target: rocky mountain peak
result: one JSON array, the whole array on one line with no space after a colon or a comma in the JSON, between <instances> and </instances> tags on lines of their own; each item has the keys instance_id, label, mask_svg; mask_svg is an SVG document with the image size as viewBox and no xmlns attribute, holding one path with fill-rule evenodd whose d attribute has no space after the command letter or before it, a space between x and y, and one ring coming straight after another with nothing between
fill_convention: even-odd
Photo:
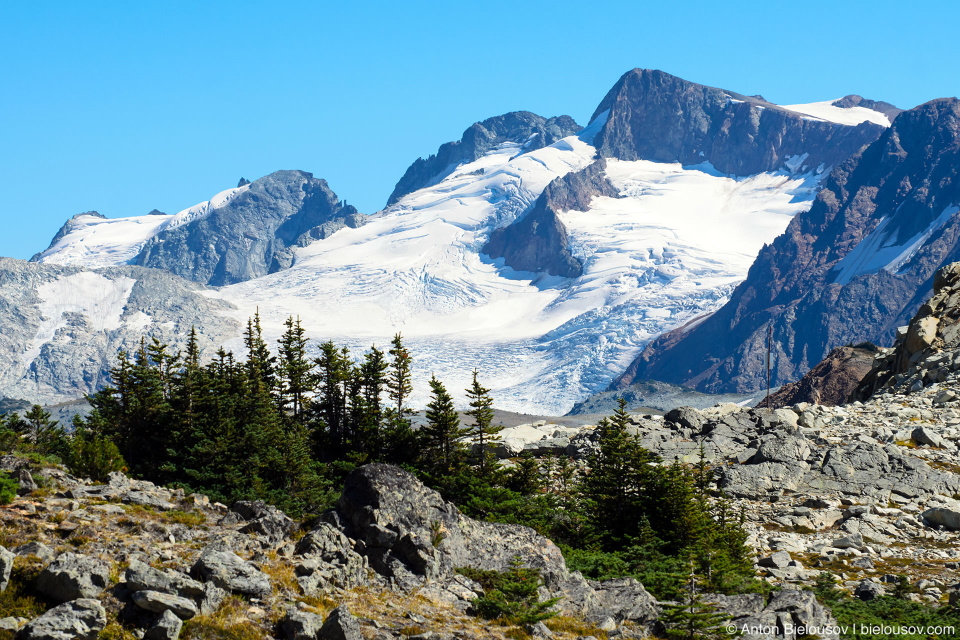
<instances>
[{"instance_id":1,"label":"rocky mountain peak","mask_svg":"<svg viewBox=\"0 0 960 640\"><path fill-rule=\"evenodd\" d=\"M833 102L832 105L842 108L862 107L874 110L884 114L892 122L903 110L887 102L870 100L855 94L851 94Z\"/></svg>"},{"instance_id":2,"label":"rocky mountain peak","mask_svg":"<svg viewBox=\"0 0 960 640\"><path fill-rule=\"evenodd\" d=\"M834 166L877 138L883 130L882 126L871 123L850 126L807 117L756 97L690 82L659 70L635 69L622 76L598 106L591 121L604 116L606 121L593 142L601 155L622 160L649 160L690 165L709 162L720 172L744 176L779 169L791 158L805 156L803 164L811 169Z\"/></svg>"},{"instance_id":3,"label":"rocky mountain peak","mask_svg":"<svg viewBox=\"0 0 960 640\"><path fill-rule=\"evenodd\" d=\"M460 140L443 144L436 153L425 159L419 158L405 171L388 200L387 205L393 204L405 195L440 180L458 165L476 160L498 145L505 143L515 143L522 146L521 152L530 151L548 146L567 136L574 135L583 129L571 117L566 115L550 118L546 118L527 111L517 111L498 116L473 124L464 131Z\"/></svg>"},{"instance_id":4,"label":"rocky mountain peak","mask_svg":"<svg viewBox=\"0 0 960 640\"><path fill-rule=\"evenodd\" d=\"M243 177L242 176L238 182L237 188L242 187L250 183L251 182Z\"/></svg>"},{"instance_id":5,"label":"rocky mountain peak","mask_svg":"<svg viewBox=\"0 0 960 640\"><path fill-rule=\"evenodd\" d=\"M295 248L326 237L344 226L356 227L363 224L364 216L353 207L341 201L324 180L316 178L308 171L282 170L243 185L224 202L207 205L209 210L183 225L165 228L147 241L134 260L134 264L164 269L188 279L219 286L243 281L287 268L292 262Z\"/></svg>"},{"instance_id":6,"label":"rocky mountain peak","mask_svg":"<svg viewBox=\"0 0 960 640\"><path fill-rule=\"evenodd\" d=\"M692 329L677 329L652 342L617 384L624 385L633 379L653 378L694 386L703 391L756 390L765 384L766 330L772 323L775 346L773 358L774 385L796 380L835 346L869 340L882 345L892 341L897 326L906 323L923 300L938 267L960 259L960 179L960 101L952 98L935 100L900 114L878 140L840 165L829 175L810 210L794 217L784 234L761 250L748 275L724 307Z\"/></svg>"}]
</instances>

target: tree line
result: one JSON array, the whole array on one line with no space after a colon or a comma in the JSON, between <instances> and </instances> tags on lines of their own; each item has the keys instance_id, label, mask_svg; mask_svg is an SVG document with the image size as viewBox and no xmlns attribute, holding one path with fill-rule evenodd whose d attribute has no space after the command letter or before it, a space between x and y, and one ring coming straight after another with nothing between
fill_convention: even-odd
<instances>
[{"instance_id":1,"label":"tree line","mask_svg":"<svg viewBox=\"0 0 960 640\"><path fill-rule=\"evenodd\" d=\"M296 516L317 515L334 504L345 475L359 465L377 461L404 466L472 517L530 526L561 545L570 566L593 578L635 575L660 598L679 594L692 564L708 589L741 593L754 579L742 521L717 494L708 465L666 464L629 434L630 418L623 400L614 414L598 424L597 449L584 467L565 455L541 460L526 455L502 466L494 453L500 427L494 425L493 398L475 371L466 392L472 425L463 425L452 397L443 382L432 376L424 426L414 429L411 419L413 357L398 333L385 351L374 347L356 357L346 348L324 341L312 357L300 319L289 318L273 350L264 339L258 314L247 322L242 357L221 348L210 362L202 363L195 329L180 353L155 340L144 340L133 354L121 352L111 372L111 385L88 397L92 412L76 419L70 437L37 406L22 419L14 413L0 419L0 451L19 450L58 457L76 473L101 479L116 469L158 483L204 493L227 504L244 499L263 499Z\"/></svg>"}]
</instances>

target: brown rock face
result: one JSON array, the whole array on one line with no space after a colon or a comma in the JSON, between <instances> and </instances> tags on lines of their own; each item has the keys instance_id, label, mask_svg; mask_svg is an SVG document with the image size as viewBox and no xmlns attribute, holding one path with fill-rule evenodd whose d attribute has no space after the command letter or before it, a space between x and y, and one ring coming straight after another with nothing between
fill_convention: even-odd
<instances>
[{"instance_id":1,"label":"brown rock face","mask_svg":"<svg viewBox=\"0 0 960 640\"><path fill-rule=\"evenodd\" d=\"M861 381L851 398L857 400L866 400L879 390L899 384L906 385L918 381L921 387L931 383L944 381L950 371L960 366L960 360L954 365L955 357L960 349L960 262L954 262L939 269L933 280L933 296L922 305L905 330L901 331L893 350L878 359L870 373Z\"/></svg>"},{"instance_id":2,"label":"brown rock face","mask_svg":"<svg viewBox=\"0 0 960 640\"><path fill-rule=\"evenodd\" d=\"M856 347L839 347L832 350L825 358L798 381L783 386L775 393L770 396L769 408L780 408L794 405L803 402L832 406L844 404L865 376L871 371L875 357L879 350L871 345L861 345ZM758 406L767 406L765 399Z\"/></svg>"},{"instance_id":3,"label":"brown rock face","mask_svg":"<svg viewBox=\"0 0 960 640\"><path fill-rule=\"evenodd\" d=\"M621 388L634 380L653 379L689 386L708 392L749 392L765 386L766 327L773 324L773 384L795 381L835 346L869 340L879 344L892 343L897 326L907 323L926 296L937 268L960 259L960 215L933 224L960 201L960 100L942 98L901 113L877 141L848 160L831 173L810 210L794 217L784 234L762 249L747 276L724 307L689 331L675 330L653 341L612 387ZM898 264L859 269L850 279L841 278L841 261L884 222L882 242L898 245L919 237L917 248Z\"/></svg>"}]
</instances>

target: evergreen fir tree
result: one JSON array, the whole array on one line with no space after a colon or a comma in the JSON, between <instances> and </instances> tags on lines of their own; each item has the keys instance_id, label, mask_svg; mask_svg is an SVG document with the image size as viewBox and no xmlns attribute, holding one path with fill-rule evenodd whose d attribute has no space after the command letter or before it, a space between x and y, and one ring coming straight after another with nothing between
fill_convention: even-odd
<instances>
[{"instance_id":1,"label":"evergreen fir tree","mask_svg":"<svg viewBox=\"0 0 960 640\"><path fill-rule=\"evenodd\" d=\"M315 365L306 357L307 339L299 318L294 319L291 315L285 322L286 330L279 340L279 365L281 405L290 420L302 424L304 411L313 387L312 371Z\"/></svg>"},{"instance_id":2,"label":"evergreen fir tree","mask_svg":"<svg viewBox=\"0 0 960 640\"><path fill-rule=\"evenodd\" d=\"M493 400L489 393L490 389L483 387L478 380L478 372L475 368L472 374L472 384L466 390L470 408L466 413L474 419L474 424L470 430L470 435L478 447L478 470L480 478L486 478L496 469L496 457L493 451L493 446L500 438L498 434L502 430L502 426L493 426L492 421L494 416L493 405Z\"/></svg>"},{"instance_id":3,"label":"evergreen fir tree","mask_svg":"<svg viewBox=\"0 0 960 640\"><path fill-rule=\"evenodd\" d=\"M391 357L387 371L386 386L392 406L384 411L383 448L384 461L396 463L410 460L415 454L415 435L411 427L409 416L415 413L406 405L412 391L411 372L412 356L403 344L401 334L397 333L392 341L392 347L388 352Z\"/></svg>"},{"instance_id":4,"label":"evergreen fir tree","mask_svg":"<svg viewBox=\"0 0 960 640\"><path fill-rule=\"evenodd\" d=\"M462 428L452 398L442 383L433 376L429 382L431 389L431 399L426 408L427 425L422 429L423 448L421 454L425 465L438 475L455 473L465 457L465 448L460 440L469 434L469 429Z\"/></svg>"},{"instance_id":5,"label":"evergreen fir tree","mask_svg":"<svg viewBox=\"0 0 960 640\"><path fill-rule=\"evenodd\" d=\"M687 590L682 601L678 603L664 604L661 620L666 627L666 634L668 638L687 640L717 640L742 635L738 633L730 633L726 623L732 618L728 615L718 612L715 605L705 602L698 589L697 578L691 565Z\"/></svg>"}]
</instances>

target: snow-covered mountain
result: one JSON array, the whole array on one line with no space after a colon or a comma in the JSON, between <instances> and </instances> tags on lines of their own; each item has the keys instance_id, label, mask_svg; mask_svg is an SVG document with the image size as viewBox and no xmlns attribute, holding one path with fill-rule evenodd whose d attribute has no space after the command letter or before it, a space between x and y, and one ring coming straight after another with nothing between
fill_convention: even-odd
<instances>
[{"instance_id":1,"label":"snow-covered mountain","mask_svg":"<svg viewBox=\"0 0 960 640\"><path fill-rule=\"evenodd\" d=\"M258 307L268 333L277 336L287 315L299 314L310 337L348 344L355 352L375 343L382 346L399 330L413 350L418 381L415 402L426 401L426 381L433 372L453 390L464 389L475 366L503 409L557 414L610 383L655 336L720 307L747 272L758 251L785 229L793 216L809 207L831 166L882 134L885 114L865 106L795 105L787 110L760 99L689 83L660 72L635 71L623 76L583 131L569 119L510 114L472 127L475 142L455 144L412 166L385 210L321 238L285 244L288 262L261 274L216 282L206 265L197 280L229 285L201 293L229 303L216 313L230 321L244 321ZM61 235L39 260L86 264L81 244L97 245L97 254L137 262L164 239L163 231L150 235L126 219L122 241L110 242L110 234L79 233L94 222ZM178 265L190 265L200 245L183 241ZM237 211L244 194L214 211ZM544 135L575 132L543 145ZM447 163L447 157L469 148L464 158ZM238 334L227 345L239 349ZM186 267L174 272L191 277Z\"/></svg>"},{"instance_id":2,"label":"snow-covered mountain","mask_svg":"<svg viewBox=\"0 0 960 640\"><path fill-rule=\"evenodd\" d=\"M617 382L618 387L649 378L691 386L709 392L755 390L764 383L768 325L773 329L772 374L774 385L798 379L835 347L868 340L891 345L899 326L907 324L928 296L935 272L943 265L960 260L960 101L953 98L935 100L899 114L878 140L840 165L827 179L810 210L794 218L784 234L762 250L746 278L723 308L696 326L675 330L653 341Z\"/></svg>"}]
</instances>

